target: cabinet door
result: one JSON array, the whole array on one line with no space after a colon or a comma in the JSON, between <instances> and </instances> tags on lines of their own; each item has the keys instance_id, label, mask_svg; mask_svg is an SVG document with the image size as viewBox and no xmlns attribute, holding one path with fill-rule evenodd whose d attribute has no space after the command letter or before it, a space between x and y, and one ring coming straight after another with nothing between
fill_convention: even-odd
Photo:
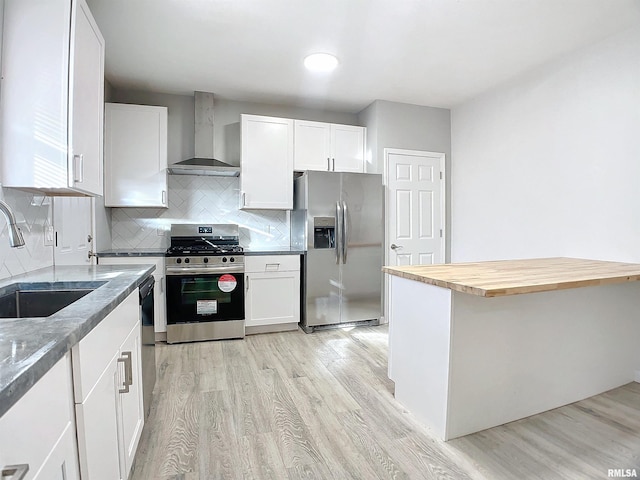
<instances>
[{"instance_id":1,"label":"cabinet door","mask_svg":"<svg viewBox=\"0 0 640 480\"><path fill-rule=\"evenodd\" d=\"M299 171L309 170L324 171L328 171L332 169L330 147L331 133L330 124L318 122L294 120L294 170Z\"/></svg>"},{"instance_id":2,"label":"cabinet door","mask_svg":"<svg viewBox=\"0 0 640 480\"><path fill-rule=\"evenodd\" d=\"M91 194L103 195L103 125L104 85L104 40L84 0L75 0L73 6L71 25L70 82L71 95L69 109L70 120L69 145L69 187Z\"/></svg>"},{"instance_id":3,"label":"cabinet door","mask_svg":"<svg viewBox=\"0 0 640 480\"><path fill-rule=\"evenodd\" d=\"M274 273L246 273L245 325L249 327L280 324L285 323L298 323L300 314L300 274L298 270Z\"/></svg>"},{"instance_id":4,"label":"cabinet door","mask_svg":"<svg viewBox=\"0 0 640 480\"><path fill-rule=\"evenodd\" d=\"M293 120L280 118L249 115L242 115L241 126L241 164L240 187L241 193L240 206L244 209L279 209L284 210L293 208Z\"/></svg>"},{"instance_id":5,"label":"cabinet door","mask_svg":"<svg viewBox=\"0 0 640 480\"><path fill-rule=\"evenodd\" d=\"M4 186L40 191L50 195L102 194L102 135L104 42L84 0L23 0L4 2L4 23L2 49L2 98L0 108L2 112L1 175Z\"/></svg>"},{"instance_id":6,"label":"cabinet door","mask_svg":"<svg viewBox=\"0 0 640 480\"><path fill-rule=\"evenodd\" d=\"M75 430L69 425L57 443L40 470L34 475L33 480L80 480L77 462L76 443Z\"/></svg>"},{"instance_id":7,"label":"cabinet door","mask_svg":"<svg viewBox=\"0 0 640 480\"><path fill-rule=\"evenodd\" d=\"M105 108L105 207L168 207L167 188L167 107L162 107L106 103Z\"/></svg>"},{"instance_id":8,"label":"cabinet door","mask_svg":"<svg viewBox=\"0 0 640 480\"><path fill-rule=\"evenodd\" d=\"M121 459L119 449L119 395L118 391L122 386L124 375L118 371L122 369L121 362L117 362L120 353L116 353L113 357L91 391L87 396L82 404L76 404L76 415L78 434L78 446L81 476L84 479L102 479L109 480L127 478L120 473L124 471L124 465L121 466Z\"/></svg>"},{"instance_id":9,"label":"cabinet door","mask_svg":"<svg viewBox=\"0 0 640 480\"><path fill-rule=\"evenodd\" d=\"M364 172L364 155L365 135L366 129L363 127L344 125L339 125L331 124L331 131L332 164L335 161L334 171L360 173Z\"/></svg>"},{"instance_id":10,"label":"cabinet door","mask_svg":"<svg viewBox=\"0 0 640 480\"><path fill-rule=\"evenodd\" d=\"M141 363L141 336L140 323L138 322L122 345L119 357L125 359L124 366L125 380L127 384L126 391L119 394L119 400L121 411L121 434L123 461L125 470L123 475L124 479L128 477L135 455L142 431L144 420Z\"/></svg>"},{"instance_id":11,"label":"cabinet door","mask_svg":"<svg viewBox=\"0 0 640 480\"><path fill-rule=\"evenodd\" d=\"M78 473L73 406L71 371L71 355L68 353L40 378L0 419L0 469L8 465L28 464L29 470L27 478L50 479L57 478L78 479ZM66 472L66 477L60 476L63 468Z\"/></svg>"},{"instance_id":12,"label":"cabinet door","mask_svg":"<svg viewBox=\"0 0 640 480\"><path fill-rule=\"evenodd\" d=\"M166 285L166 279L164 273L164 266L162 268L154 272L154 278L156 283L154 289L154 333L166 332L167 328L166 319L166 295L165 291ZM164 264L164 259L161 259L162 263Z\"/></svg>"}]
</instances>

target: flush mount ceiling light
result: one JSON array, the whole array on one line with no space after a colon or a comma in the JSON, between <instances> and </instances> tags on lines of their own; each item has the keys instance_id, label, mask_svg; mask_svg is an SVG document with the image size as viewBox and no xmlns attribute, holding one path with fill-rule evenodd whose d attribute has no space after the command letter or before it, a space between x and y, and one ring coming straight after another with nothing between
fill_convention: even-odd
<instances>
[{"instance_id":1,"label":"flush mount ceiling light","mask_svg":"<svg viewBox=\"0 0 640 480\"><path fill-rule=\"evenodd\" d=\"M313 72L317 72L324 73L330 72L336 68L339 62L337 58L333 55L325 53L316 53L307 56L304 60L304 64L307 69Z\"/></svg>"}]
</instances>

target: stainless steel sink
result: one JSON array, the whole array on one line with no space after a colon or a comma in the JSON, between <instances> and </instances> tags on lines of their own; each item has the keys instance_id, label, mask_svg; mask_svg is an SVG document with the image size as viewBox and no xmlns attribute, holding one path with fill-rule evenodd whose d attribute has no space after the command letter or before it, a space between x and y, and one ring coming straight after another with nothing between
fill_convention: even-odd
<instances>
[{"instance_id":1,"label":"stainless steel sink","mask_svg":"<svg viewBox=\"0 0 640 480\"><path fill-rule=\"evenodd\" d=\"M0 318L12 318L45 317L52 315L88 294L106 282L62 282L58 283L36 283L14 284L2 289L0 293Z\"/></svg>"}]
</instances>

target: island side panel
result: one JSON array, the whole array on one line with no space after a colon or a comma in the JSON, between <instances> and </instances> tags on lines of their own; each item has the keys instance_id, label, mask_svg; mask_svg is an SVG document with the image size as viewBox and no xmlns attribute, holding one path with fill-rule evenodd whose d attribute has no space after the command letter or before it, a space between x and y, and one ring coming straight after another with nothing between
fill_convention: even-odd
<instances>
[{"instance_id":1,"label":"island side panel","mask_svg":"<svg viewBox=\"0 0 640 480\"><path fill-rule=\"evenodd\" d=\"M447 395L448 395L451 294L450 290L390 275L390 316L389 349L390 377L395 383L395 398L418 419L432 429L442 439L445 435Z\"/></svg>"},{"instance_id":2,"label":"island side panel","mask_svg":"<svg viewBox=\"0 0 640 480\"><path fill-rule=\"evenodd\" d=\"M454 292L452 325L450 394L446 440L506 423L586 398L631 382L640 366L640 350L637 343L640 338L640 283L578 288L568 290L493 298L485 298Z\"/></svg>"}]
</instances>

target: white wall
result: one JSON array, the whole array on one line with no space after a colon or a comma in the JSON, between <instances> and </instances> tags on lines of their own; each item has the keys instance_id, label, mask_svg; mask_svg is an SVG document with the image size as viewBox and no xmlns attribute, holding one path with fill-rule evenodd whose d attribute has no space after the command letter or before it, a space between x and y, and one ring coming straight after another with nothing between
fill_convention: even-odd
<instances>
[{"instance_id":1,"label":"white wall","mask_svg":"<svg viewBox=\"0 0 640 480\"><path fill-rule=\"evenodd\" d=\"M359 113L359 120L363 126L367 127L367 159L366 169L367 173L384 173L384 148L394 148L445 153L445 167L448 173L451 165L451 117L448 109L400 103L381 100L377 100ZM446 219L446 239L445 258L449 259L450 243L449 238L450 208L447 208ZM446 180L446 203L450 206L450 181L447 175Z\"/></svg>"},{"instance_id":2,"label":"white wall","mask_svg":"<svg viewBox=\"0 0 640 480\"><path fill-rule=\"evenodd\" d=\"M603 42L565 57L507 85L452 110L452 262L526 257L568 256L610 260L640 262L640 29L634 29L621 33Z\"/></svg>"}]
</instances>

